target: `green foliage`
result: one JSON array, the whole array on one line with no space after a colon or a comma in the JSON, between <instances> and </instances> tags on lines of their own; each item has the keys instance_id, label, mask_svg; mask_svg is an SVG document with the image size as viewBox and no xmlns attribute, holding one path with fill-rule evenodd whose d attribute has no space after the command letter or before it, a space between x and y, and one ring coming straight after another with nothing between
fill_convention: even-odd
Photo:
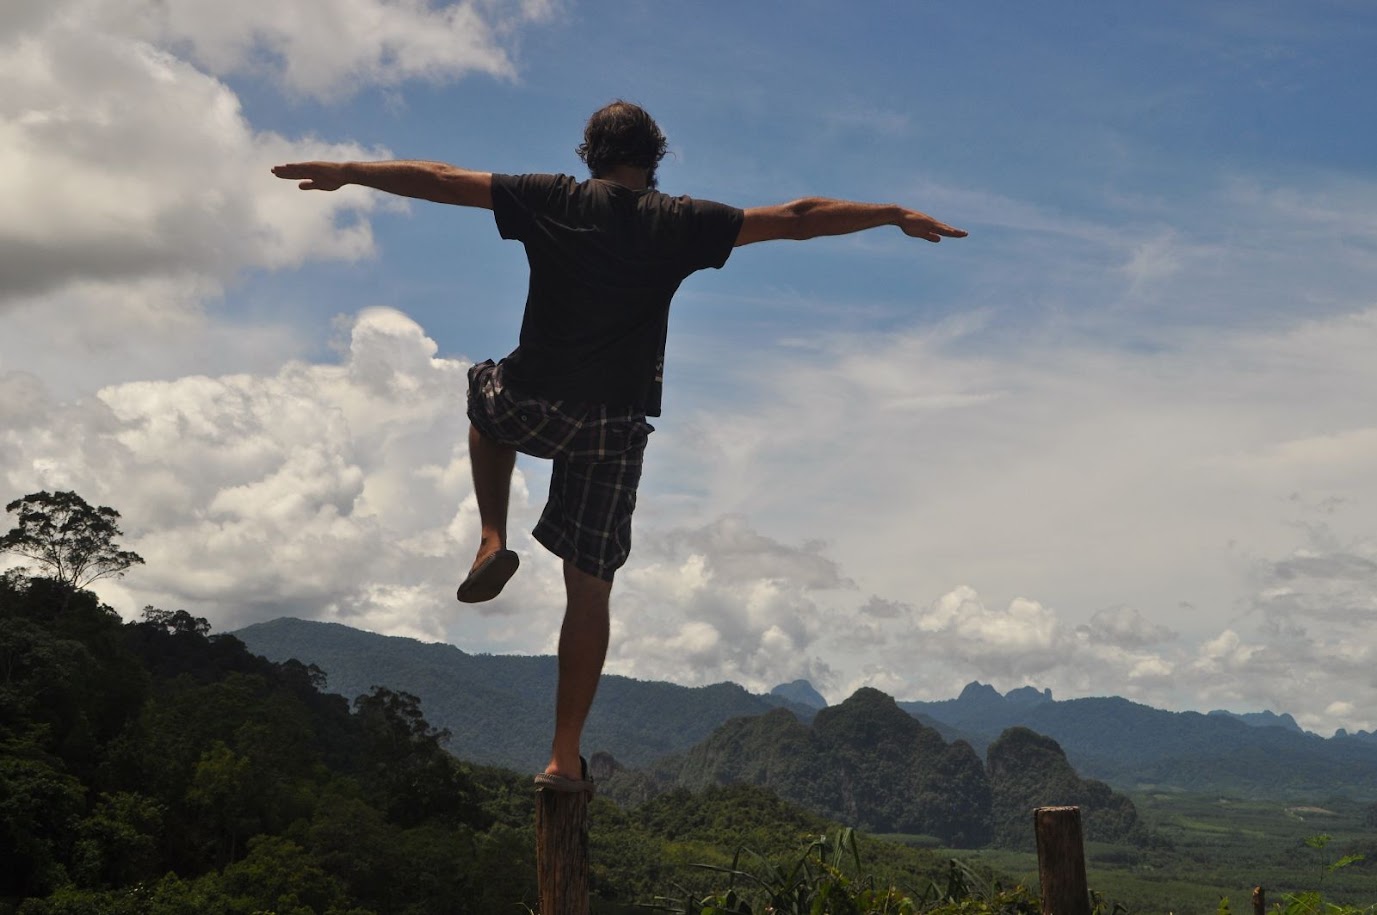
<instances>
[{"instance_id":1,"label":"green foliage","mask_svg":"<svg viewBox=\"0 0 1377 915\"><path fill-rule=\"evenodd\" d=\"M1354 906L1327 902L1319 891L1311 891L1287 896L1283 905L1277 907L1273 910L1283 915L1370 915L1377 912L1377 905L1361 908Z\"/></svg>"},{"instance_id":2,"label":"green foliage","mask_svg":"<svg viewBox=\"0 0 1377 915\"><path fill-rule=\"evenodd\" d=\"M34 741L11 741L0 747L0 818L0 859L6 862L0 882L0 895L19 896L46 892L66 882L66 866L75 836L74 831L84 805L84 795L80 782L65 771L63 763L44 753Z\"/></svg>"},{"instance_id":3,"label":"green foliage","mask_svg":"<svg viewBox=\"0 0 1377 915\"><path fill-rule=\"evenodd\" d=\"M210 633L211 626L205 618L192 617L186 610L166 611L147 605L142 612L143 621L151 628L160 629L169 635L184 633L204 636Z\"/></svg>"},{"instance_id":4,"label":"green foliage","mask_svg":"<svg viewBox=\"0 0 1377 915\"><path fill-rule=\"evenodd\" d=\"M390 819L404 826L416 825L430 818L448 818L458 821L472 821L479 816L473 787L461 773L453 757L442 747L449 737L448 732L432 728L422 715L419 698L376 686L370 694L358 697L355 702L356 717L364 735L364 778L378 804L386 810Z\"/></svg>"},{"instance_id":5,"label":"green foliage","mask_svg":"<svg viewBox=\"0 0 1377 915\"><path fill-rule=\"evenodd\" d=\"M1284 915L1370 915L1377 912L1377 904L1363 908L1326 901L1321 890L1311 890L1285 896L1283 905L1277 908ZM1304 837L1301 844L1317 852L1320 859L1320 882L1322 886L1328 876L1363 861L1366 856L1361 854L1346 854L1330 861L1327 851L1333 840L1331 835L1323 833Z\"/></svg>"},{"instance_id":6,"label":"green foliage","mask_svg":"<svg viewBox=\"0 0 1377 915\"><path fill-rule=\"evenodd\" d=\"M249 654L238 639L210 634L205 619L148 608L141 622L126 624L89 594L55 580L0 575L0 862L0 912L42 915L416 915L496 912L535 898L529 780L518 805L513 776L485 772L482 786L442 745L445 734L426 723L416 698L381 689L360 697L356 713L343 698L320 693L321 671L295 661L276 665Z\"/></svg>"},{"instance_id":7,"label":"green foliage","mask_svg":"<svg viewBox=\"0 0 1377 915\"><path fill-rule=\"evenodd\" d=\"M703 869L726 879L727 887L701 895L680 891L674 896L661 896L649 907L682 915L916 915L921 912L942 915L1032 915L1038 911L1037 901L1021 886L1009 891L986 880L958 861L950 861L945 879L931 881L926 891L916 899L893 885L863 871L858 837L851 828L813 838L801 852L782 860L741 847L728 865L698 865Z\"/></svg>"},{"instance_id":8,"label":"green foliage","mask_svg":"<svg viewBox=\"0 0 1377 915\"><path fill-rule=\"evenodd\" d=\"M246 857L226 867L220 876L220 887L223 894L232 900L231 907L251 911L263 910L283 915L311 915L341 911L345 907L346 893L343 881L327 873L300 845L280 836L259 835L250 840Z\"/></svg>"},{"instance_id":9,"label":"green foliage","mask_svg":"<svg viewBox=\"0 0 1377 915\"><path fill-rule=\"evenodd\" d=\"M201 756L195 766L186 794L188 805L201 813L203 820L211 825L215 836L217 865L222 867L237 859L239 847L247 837L259 833L262 823L256 812L260 805L260 786L253 777L253 761L248 757L237 754L221 741L216 741Z\"/></svg>"},{"instance_id":10,"label":"green foliage","mask_svg":"<svg viewBox=\"0 0 1377 915\"><path fill-rule=\"evenodd\" d=\"M621 810L599 798L594 799L591 814L591 857L595 912L626 913L637 900L648 900L674 885L679 898L698 900L721 890L720 874L700 865L727 868L740 865L739 850L745 848L780 865L794 863L800 850L824 834L835 834L841 827L782 799L763 787L738 784L711 787L696 793L679 788L631 810ZM941 881L946 867L945 859L927 851L853 834L858 850L877 886L920 887Z\"/></svg>"},{"instance_id":11,"label":"green foliage","mask_svg":"<svg viewBox=\"0 0 1377 915\"><path fill-rule=\"evenodd\" d=\"M1367 857L1362 854L1347 854L1333 861L1325 861L1323 865L1325 872L1331 873L1362 861ZM1333 837L1327 834L1320 834L1307 837L1303 840L1305 845L1318 851L1323 852L1333 842Z\"/></svg>"},{"instance_id":12,"label":"green foliage","mask_svg":"<svg viewBox=\"0 0 1377 915\"><path fill-rule=\"evenodd\" d=\"M121 791L100 795L92 812L78 824L76 844L73 850L71 876L78 884L97 887L126 886L154 878L159 874L159 842L164 830L166 808L156 800L136 792Z\"/></svg>"}]
</instances>

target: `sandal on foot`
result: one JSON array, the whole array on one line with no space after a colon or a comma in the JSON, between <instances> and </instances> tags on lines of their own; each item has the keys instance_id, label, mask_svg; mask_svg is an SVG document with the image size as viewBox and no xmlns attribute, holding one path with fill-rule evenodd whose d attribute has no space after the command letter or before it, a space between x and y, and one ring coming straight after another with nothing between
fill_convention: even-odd
<instances>
[{"instance_id":1,"label":"sandal on foot","mask_svg":"<svg viewBox=\"0 0 1377 915\"><path fill-rule=\"evenodd\" d=\"M514 551L503 549L491 554L470 571L469 575L458 587L456 596L459 601L467 603L477 603L491 600L500 594L506 584L516 572L519 565L519 557Z\"/></svg>"},{"instance_id":2,"label":"sandal on foot","mask_svg":"<svg viewBox=\"0 0 1377 915\"><path fill-rule=\"evenodd\" d=\"M580 757L582 777L578 779L570 778L550 773L540 773L534 776L533 780L537 788L545 788L561 793L569 793L573 794L586 792L591 796L595 791L594 781L588 774L587 762L584 758Z\"/></svg>"}]
</instances>

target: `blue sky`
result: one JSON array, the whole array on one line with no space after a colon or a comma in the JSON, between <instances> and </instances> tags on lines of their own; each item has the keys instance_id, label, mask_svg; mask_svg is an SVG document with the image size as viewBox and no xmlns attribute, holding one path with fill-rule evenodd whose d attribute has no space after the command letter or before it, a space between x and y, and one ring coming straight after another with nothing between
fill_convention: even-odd
<instances>
[{"instance_id":1,"label":"blue sky","mask_svg":"<svg viewBox=\"0 0 1377 915\"><path fill-rule=\"evenodd\" d=\"M306 195L267 173L279 161L314 158L434 158L488 171L582 171L573 151L588 113L616 96L646 105L671 140L661 188L749 207L812 194L907 204L971 232L933 247L888 229L844 238L753 246L686 282L673 311L665 413L651 442L633 556L618 585L610 670L689 683L734 679L756 689L807 675L834 701L869 683L905 698L947 697L974 678L1008 689L1030 683L1064 696L1118 693L1167 707L1289 710L1315 731L1377 727L1377 542L1372 522L1377 323L1377 178L1372 163L1377 12L1363 2L1135 4L722 3L424 2L282 0L217 7L176 0L151 10L127 0L21 0L0 11L0 190L0 478L9 494L68 487L122 510L129 541L150 563L100 593L125 614L147 603L193 610L222 630L289 612L492 651L550 651L560 604L558 566L524 535L540 509L546 468L522 463L512 524L526 563L508 595L476 612L448 598L474 544L460 383L466 364L513 348L526 283L520 246L499 240L487 213L389 200L365 190Z\"/></svg>"}]
</instances>

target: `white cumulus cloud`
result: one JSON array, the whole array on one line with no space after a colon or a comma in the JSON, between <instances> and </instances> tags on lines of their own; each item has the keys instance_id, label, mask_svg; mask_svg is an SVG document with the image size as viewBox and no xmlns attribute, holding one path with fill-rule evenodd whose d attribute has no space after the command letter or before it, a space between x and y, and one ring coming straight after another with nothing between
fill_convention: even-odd
<instances>
[{"instance_id":1,"label":"white cumulus cloud","mask_svg":"<svg viewBox=\"0 0 1377 915\"><path fill-rule=\"evenodd\" d=\"M385 158L388 150L306 136L292 137L254 126L226 77L250 72L289 92L325 97L416 79L451 79L473 72L512 76L509 52L521 25L550 17L554 6L544 1L432 3L415 0L355 0L211 3L200 0L12 0L0 14L0 235L0 371L22 368L59 381L65 390L91 390L99 380L153 376L174 377L196 365L264 367L304 346L284 328L207 316L207 310L246 269L281 269L320 259L358 260L375 249L369 218L384 198L357 187L308 196L268 173L272 165L293 160Z\"/></svg>"},{"instance_id":2,"label":"white cumulus cloud","mask_svg":"<svg viewBox=\"0 0 1377 915\"><path fill-rule=\"evenodd\" d=\"M464 415L465 363L435 358L435 344L408 318L389 309L373 309L358 316L343 364L288 363L273 375L189 376L169 381L126 383L105 388L92 398L34 409L45 402L44 390L28 375L0 376L0 390L13 422L0 431L0 478L8 492L74 488L91 501L116 506L127 518L128 544L148 561L122 585L128 613L140 602L190 609L213 618L219 629L290 613L341 619L369 628L440 638L457 573L476 544L476 520L465 503L469 490Z\"/></svg>"},{"instance_id":3,"label":"white cumulus cloud","mask_svg":"<svg viewBox=\"0 0 1377 915\"><path fill-rule=\"evenodd\" d=\"M670 670L678 682L701 684L729 679L760 691L804 676L825 689L833 680L831 668L824 660L837 596L855 588L817 542L793 546L761 535L739 518L727 517L700 527L639 531L633 561L619 577L614 599L614 630L608 669L643 678L661 678Z\"/></svg>"},{"instance_id":4,"label":"white cumulus cloud","mask_svg":"<svg viewBox=\"0 0 1377 915\"><path fill-rule=\"evenodd\" d=\"M349 93L364 85L392 86L413 79L451 79L472 72L510 78L516 71L502 40L519 24L548 18L554 7L552 0L514 0L510 2L430 2L418 0L244 0L230 4L211 0L177 0L152 6L127 0L117 5L138 10L145 33L173 46L187 47L193 60L215 74L267 73L293 92L329 98Z\"/></svg>"},{"instance_id":5,"label":"white cumulus cloud","mask_svg":"<svg viewBox=\"0 0 1377 915\"><path fill-rule=\"evenodd\" d=\"M55 15L36 32L0 39L0 78L9 89L0 98L0 303L12 306L70 284L131 281L152 278L222 281L244 266L280 267L318 256L355 258L369 253L373 242L366 223L353 217L371 210L375 201L364 192L330 195L313 207L300 206L284 187L268 180L267 167L288 158L358 158L369 152L355 145L293 140L254 129L245 118L236 95L226 85L166 51L128 34L96 32L84 21Z\"/></svg>"}]
</instances>

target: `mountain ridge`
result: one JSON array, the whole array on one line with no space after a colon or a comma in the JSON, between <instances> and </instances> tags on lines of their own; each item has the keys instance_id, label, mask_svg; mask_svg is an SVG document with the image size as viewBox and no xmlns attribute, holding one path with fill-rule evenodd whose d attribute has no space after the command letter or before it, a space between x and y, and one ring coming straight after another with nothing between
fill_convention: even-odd
<instances>
[{"instance_id":1,"label":"mountain ridge","mask_svg":"<svg viewBox=\"0 0 1377 915\"><path fill-rule=\"evenodd\" d=\"M696 792L729 784L762 787L817 814L870 832L925 837L951 847L1031 847L1026 814L1036 806L1081 806L1088 839L1142 845L1151 840L1131 800L1102 782L1080 778L1054 740L1024 728L1011 728L992 744L984 762L964 739L949 742L898 707L893 697L864 686L840 704L821 710L809 727L783 708L758 717L731 719L687 752L659 760L647 770L628 770L603 753L592 764L603 795L630 807L675 790Z\"/></svg>"},{"instance_id":2,"label":"mountain ridge","mask_svg":"<svg viewBox=\"0 0 1377 915\"><path fill-rule=\"evenodd\" d=\"M974 680L954 699L931 702L901 700L897 706L950 742L965 740L980 755L1009 727L1024 727L1056 740L1077 772L1125 790L1160 788L1285 797L1321 797L1339 793L1361 799L1377 799L1377 739L1363 732L1326 738L1289 728L1286 714L1170 712L1115 696L1056 700L1049 691L1024 686L1002 695L992 687ZM550 729L557 667L555 657L471 654L451 645L364 632L341 624L283 618L234 632L251 650L277 662L293 657L325 670L329 688L352 698L379 684L420 696L429 720L452 733L452 751L477 762L523 769L541 766ZM585 744L591 752L604 751L631 768L644 768L663 756L685 752L732 718L756 716L784 706L805 723L827 710L788 697L816 694L811 685L785 684L770 695L757 695L732 682L693 687L609 675L604 678L587 727Z\"/></svg>"},{"instance_id":3,"label":"mountain ridge","mask_svg":"<svg viewBox=\"0 0 1377 915\"><path fill-rule=\"evenodd\" d=\"M973 681L953 700L899 702L900 707L912 714L924 714L966 734L979 750L1010 727L1025 727L1057 740L1078 772L1125 788L1169 787L1242 793L1246 795L1315 796L1340 789L1363 798L1377 797L1377 743L1349 736L1326 738L1279 723L1291 717L1271 715L1279 722L1258 726L1272 719L1228 713L1174 712L1158 709L1117 696L1054 700L1047 693L1044 700L1029 704L1021 691L1012 701L987 685Z\"/></svg>"},{"instance_id":4,"label":"mountain ridge","mask_svg":"<svg viewBox=\"0 0 1377 915\"><path fill-rule=\"evenodd\" d=\"M283 618L246 627L232 633L256 653L276 662L293 657L324 670L328 689L352 698L379 684L420 697L429 721L451 732L451 748L459 755L480 763L532 770L545 766L558 664L554 656L471 654L451 645L365 632L338 623ZM588 745L637 766L692 745L728 718L763 713L782 706L810 721L815 710L778 696L758 696L731 682L689 687L657 681L644 681L615 674L604 676L584 734Z\"/></svg>"}]
</instances>

